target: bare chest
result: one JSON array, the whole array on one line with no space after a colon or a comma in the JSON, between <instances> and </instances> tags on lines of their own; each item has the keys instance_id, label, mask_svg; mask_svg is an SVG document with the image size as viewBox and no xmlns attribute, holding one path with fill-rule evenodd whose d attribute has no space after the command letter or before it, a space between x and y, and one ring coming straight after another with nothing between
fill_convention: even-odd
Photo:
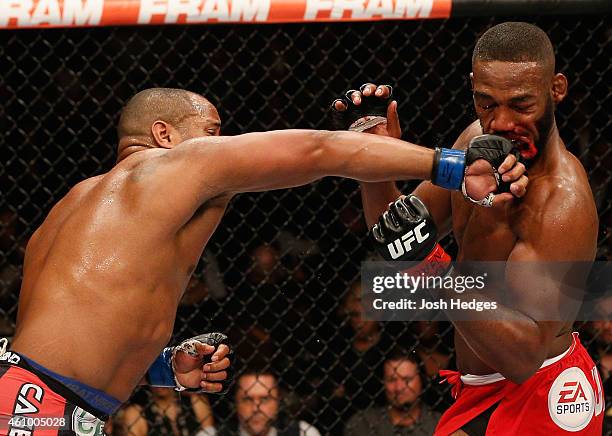
<instances>
[{"instance_id":1,"label":"bare chest","mask_svg":"<svg viewBox=\"0 0 612 436\"><path fill-rule=\"evenodd\" d=\"M496 210L473 205L465 201L461 195L453 193L452 200L453 232L459 249L456 261L502 261L507 260L517 240L511 221L514 219L512 211L508 209Z\"/></svg>"}]
</instances>

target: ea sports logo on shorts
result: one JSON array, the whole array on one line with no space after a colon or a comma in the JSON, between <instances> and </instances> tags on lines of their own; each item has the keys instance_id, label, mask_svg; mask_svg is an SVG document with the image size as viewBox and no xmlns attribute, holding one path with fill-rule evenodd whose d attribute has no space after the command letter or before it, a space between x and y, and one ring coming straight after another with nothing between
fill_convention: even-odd
<instances>
[{"instance_id":1,"label":"ea sports logo on shorts","mask_svg":"<svg viewBox=\"0 0 612 436\"><path fill-rule=\"evenodd\" d=\"M589 423L593 415L595 406L593 389L583 371L577 367L571 367L559 374L552 385L549 392L548 399L549 413L553 421L556 425L565 430L571 432L576 432L585 428Z\"/></svg>"}]
</instances>

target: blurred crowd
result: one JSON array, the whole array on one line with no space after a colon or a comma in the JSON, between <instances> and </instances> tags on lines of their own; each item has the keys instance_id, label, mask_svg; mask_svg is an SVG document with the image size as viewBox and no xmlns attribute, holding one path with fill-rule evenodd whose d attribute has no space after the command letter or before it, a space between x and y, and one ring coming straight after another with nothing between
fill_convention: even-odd
<instances>
[{"instance_id":1,"label":"blurred crowd","mask_svg":"<svg viewBox=\"0 0 612 436\"><path fill-rule=\"evenodd\" d=\"M327 307L316 306L309 296L307 276L286 247L297 245L305 253L316 256L320 252L311 242L288 238L282 243L260 245L251 250L246 279L232 294L212 272L203 271L192 279L178 314L184 316L195 313L201 316L214 301L222 300L224 310L230 310L227 331L235 347L237 372L232 393L223 398L193 394L179 394L170 390L142 387L114 418L109 433L115 435L143 434L194 435L295 435L316 436L320 434L351 435L431 435L441 414L452 402L448 385L440 384L439 369L455 368L452 324L445 322L379 322L366 319L361 301L361 285L358 279L335 293L335 303ZM576 327L595 360L599 363L608 405L612 399L612 322L577 323ZM607 412L606 431L612 431L612 407ZM212 258L208 260L212 270L217 269ZM214 283L215 292L208 283Z\"/></svg>"},{"instance_id":2,"label":"blurred crowd","mask_svg":"<svg viewBox=\"0 0 612 436\"><path fill-rule=\"evenodd\" d=\"M312 271L334 254L323 256L324 249L311 240L282 231L271 242L255 245L235 267L241 274L228 278L227 268L210 252L206 252L184 295L178 312L175 339L211 329L227 332L235 351L236 375L231 393L224 397L179 393L169 389L141 387L107 425L106 432L112 435L249 435L256 436L294 435L315 436L322 434L347 435L430 435L441 414L452 402L448 385L439 383L438 370L455 367L452 324L447 322L379 322L366 319L361 301L361 283L353 268L338 277L312 276ZM10 261L2 264L0 298L3 307L12 307L20 285L20 271L25 245L19 242L20 224L15 213L4 211L0 215L0 248ZM608 404L612 403L612 321L577 323L576 328L600 368ZM348 207L340 212L340 219L351 235L365 232L357 210ZM11 336L13 316L0 318L0 335ZM612 407L607 412L606 431L611 431ZM368 259L367 249L354 254L357 258ZM330 286L321 290L321 282Z\"/></svg>"}]
</instances>

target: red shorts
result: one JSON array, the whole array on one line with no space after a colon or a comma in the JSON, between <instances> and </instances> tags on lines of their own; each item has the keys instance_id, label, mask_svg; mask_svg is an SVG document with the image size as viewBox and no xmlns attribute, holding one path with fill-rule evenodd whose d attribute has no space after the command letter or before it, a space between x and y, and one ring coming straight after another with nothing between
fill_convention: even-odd
<instances>
[{"instance_id":1,"label":"red shorts","mask_svg":"<svg viewBox=\"0 0 612 436\"><path fill-rule=\"evenodd\" d=\"M578 333L573 333L573 342L569 349L561 355L547 360L533 376L520 385L507 380L498 373L484 376L462 376L456 371L441 371L441 375L453 385L452 392L457 401L442 415L435 432L435 436L447 436L460 429L490 408L497 405L491 415L486 428L486 435L500 436L511 435L541 435L550 436L562 435L601 436L604 416L604 404L601 378L593 361L578 339Z\"/></svg>"},{"instance_id":2,"label":"red shorts","mask_svg":"<svg viewBox=\"0 0 612 436\"><path fill-rule=\"evenodd\" d=\"M102 436L105 416L102 412L91 408L83 399L57 381L29 365L22 356L12 352L7 352L0 356L0 435L23 436L58 436L81 435Z\"/></svg>"}]
</instances>

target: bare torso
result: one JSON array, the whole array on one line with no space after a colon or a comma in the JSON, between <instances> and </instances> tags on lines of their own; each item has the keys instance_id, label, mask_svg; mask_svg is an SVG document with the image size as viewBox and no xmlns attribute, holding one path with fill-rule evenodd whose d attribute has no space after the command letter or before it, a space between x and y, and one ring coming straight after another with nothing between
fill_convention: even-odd
<instances>
[{"instance_id":1,"label":"bare torso","mask_svg":"<svg viewBox=\"0 0 612 436\"><path fill-rule=\"evenodd\" d=\"M546 210L558 210L561 202L571 203L574 194L580 197L588 207L580 209L580 213L588 215L593 225L584 229L584 234L572 236L578 240L587 240L586 244L591 244L594 257L596 247L597 221L597 213L586 174L581 164L572 154L565 150L564 144L559 140L557 153L548 153L545 171L539 171L537 176L531 177L526 196L520 201L515 200L510 206L502 209L486 209L472 205L465 201L460 193L451 193L452 215L452 229L459 248L457 261L506 261L517 243L523 238L532 238L541 225L556 225ZM460 334L456 330L455 341L457 357L457 366L462 373L479 375L497 372L486 364L473 352ZM560 327L557 336L549 348L548 358L561 354L570 346L573 320L570 320ZM567 213L576 213L575 209L569 204ZM568 191L574 191L572 195L565 195ZM558 241L545 241L553 245Z\"/></svg>"},{"instance_id":2,"label":"bare torso","mask_svg":"<svg viewBox=\"0 0 612 436\"><path fill-rule=\"evenodd\" d=\"M142 163L152 154L166 152L162 150L148 150L134 154L117 165L109 173L88 179L75 186L52 210L44 222L32 237L27 247L16 334L12 348L51 370L102 390L122 401L127 399L161 349L167 344L172 334L178 303L205 245L221 219L228 201L225 197L209 200L178 231L170 229L147 207L148 195L143 193Z\"/></svg>"}]
</instances>

